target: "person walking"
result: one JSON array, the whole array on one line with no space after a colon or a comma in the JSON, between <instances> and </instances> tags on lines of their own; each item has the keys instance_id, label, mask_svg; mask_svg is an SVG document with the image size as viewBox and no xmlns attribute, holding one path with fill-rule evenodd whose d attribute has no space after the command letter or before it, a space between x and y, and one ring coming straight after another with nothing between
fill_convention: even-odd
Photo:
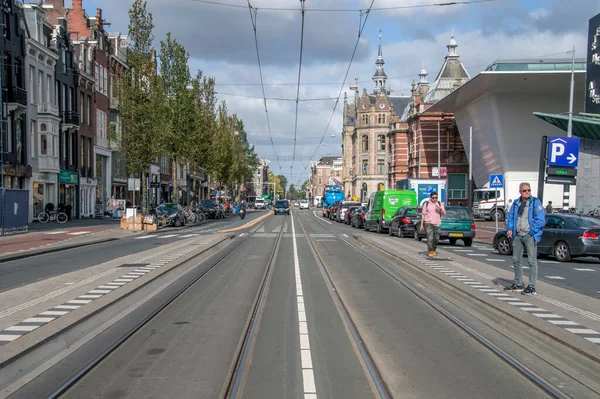
<instances>
[{"instance_id":1,"label":"person walking","mask_svg":"<svg viewBox=\"0 0 600 399\"><path fill-rule=\"evenodd\" d=\"M546 220L545 214L542 202L537 198L531 196L531 187L529 183L524 182L519 185L520 197L514 200L506 219L507 227L507 237L512 240L514 273L514 281L512 285L504 288L505 291L515 291L522 290L522 294L527 295L535 295L538 266L537 261L537 244L541 239ZM530 269L528 286L524 289L523 278L522 260L524 248L526 250Z\"/></svg>"},{"instance_id":2,"label":"person walking","mask_svg":"<svg viewBox=\"0 0 600 399\"><path fill-rule=\"evenodd\" d=\"M421 230L425 229L427 236L428 256L433 257L437 255L437 247L439 239L441 219L441 215L446 213L445 209L442 203L438 201L438 195L435 191L430 194L430 199L424 205L422 209L422 217L420 226Z\"/></svg>"},{"instance_id":3,"label":"person walking","mask_svg":"<svg viewBox=\"0 0 600 399\"><path fill-rule=\"evenodd\" d=\"M552 201L549 201L548 204L545 209L547 215L548 214L549 214L553 212L553 210Z\"/></svg>"}]
</instances>

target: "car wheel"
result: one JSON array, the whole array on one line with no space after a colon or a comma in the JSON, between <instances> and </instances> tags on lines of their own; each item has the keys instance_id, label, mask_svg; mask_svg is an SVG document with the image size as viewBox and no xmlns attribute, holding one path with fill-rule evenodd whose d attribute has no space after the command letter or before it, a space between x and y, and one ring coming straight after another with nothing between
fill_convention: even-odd
<instances>
[{"instance_id":1,"label":"car wheel","mask_svg":"<svg viewBox=\"0 0 600 399\"><path fill-rule=\"evenodd\" d=\"M414 239L417 241L421 241L422 239L419 234L418 228L415 228Z\"/></svg>"},{"instance_id":2,"label":"car wheel","mask_svg":"<svg viewBox=\"0 0 600 399\"><path fill-rule=\"evenodd\" d=\"M567 243L561 241L557 243L556 244L554 248L554 255L559 262L569 262L571 259L570 249Z\"/></svg>"},{"instance_id":3,"label":"car wheel","mask_svg":"<svg viewBox=\"0 0 600 399\"><path fill-rule=\"evenodd\" d=\"M398 238L404 238L404 233L403 233L401 228L402 227L398 226L398 230L397 235Z\"/></svg>"},{"instance_id":4,"label":"car wheel","mask_svg":"<svg viewBox=\"0 0 600 399\"><path fill-rule=\"evenodd\" d=\"M463 239L463 242L466 247L468 247L472 246L473 240L472 238L467 238Z\"/></svg>"},{"instance_id":5,"label":"car wheel","mask_svg":"<svg viewBox=\"0 0 600 399\"><path fill-rule=\"evenodd\" d=\"M497 248L500 255L511 255L512 251L510 242L508 238L504 236L500 237L497 244Z\"/></svg>"},{"instance_id":6,"label":"car wheel","mask_svg":"<svg viewBox=\"0 0 600 399\"><path fill-rule=\"evenodd\" d=\"M451 245L455 245L457 243L457 239L455 238L451 238L450 237L449 242Z\"/></svg>"},{"instance_id":7,"label":"car wheel","mask_svg":"<svg viewBox=\"0 0 600 399\"><path fill-rule=\"evenodd\" d=\"M388 234L391 238L392 237L394 236L392 227L391 224L388 230Z\"/></svg>"},{"instance_id":8,"label":"car wheel","mask_svg":"<svg viewBox=\"0 0 600 399\"><path fill-rule=\"evenodd\" d=\"M505 219L505 215L503 210L499 209L496 209L495 211L491 213L491 219L492 221L496 221L496 218L498 221L502 221Z\"/></svg>"},{"instance_id":9,"label":"car wheel","mask_svg":"<svg viewBox=\"0 0 600 399\"><path fill-rule=\"evenodd\" d=\"M383 230L382 232L381 224L379 221L377 224L376 230L377 234L382 234Z\"/></svg>"},{"instance_id":10,"label":"car wheel","mask_svg":"<svg viewBox=\"0 0 600 399\"><path fill-rule=\"evenodd\" d=\"M369 230L369 229L367 225L366 221L363 222L363 227L364 231L368 232Z\"/></svg>"}]
</instances>

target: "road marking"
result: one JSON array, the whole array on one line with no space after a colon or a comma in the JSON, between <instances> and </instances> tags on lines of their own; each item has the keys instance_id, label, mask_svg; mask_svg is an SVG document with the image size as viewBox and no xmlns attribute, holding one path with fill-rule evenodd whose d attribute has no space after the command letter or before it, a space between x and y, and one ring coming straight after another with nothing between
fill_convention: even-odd
<instances>
[{"instance_id":1,"label":"road marking","mask_svg":"<svg viewBox=\"0 0 600 399\"><path fill-rule=\"evenodd\" d=\"M594 334L592 335L600 334L600 333L594 330L582 328L565 328L566 330L576 334L588 334L586 335Z\"/></svg>"},{"instance_id":2,"label":"road marking","mask_svg":"<svg viewBox=\"0 0 600 399\"><path fill-rule=\"evenodd\" d=\"M561 262L546 260L538 260L539 263L556 264L560 263Z\"/></svg>"},{"instance_id":3,"label":"road marking","mask_svg":"<svg viewBox=\"0 0 600 399\"><path fill-rule=\"evenodd\" d=\"M473 256L487 256L486 254L470 253L469 253L466 255Z\"/></svg>"},{"instance_id":4,"label":"road marking","mask_svg":"<svg viewBox=\"0 0 600 399\"><path fill-rule=\"evenodd\" d=\"M67 311L45 311L39 314L41 316L61 316L66 314L70 312Z\"/></svg>"},{"instance_id":5,"label":"road marking","mask_svg":"<svg viewBox=\"0 0 600 399\"><path fill-rule=\"evenodd\" d=\"M316 388L310 348L310 342L308 332L308 328L306 320L306 310L304 304L304 298L302 288L302 283L300 266L299 261L295 228L293 214L291 218L293 249L294 266L296 287L297 301L298 308L297 309L299 325L299 334L301 350L301 356L303 383L305 399L309 396L316 398ZM303 349L305 347L308 349Z\"/></svg>"},{"instance_id":6,"label":"road marking","mask_svg":"<svg viewBox=\"0 0 600 399\"><path fill-rule=\"evenodd\" d=\"M503 259L499 259L487 258L484 260L492 262L505 262L505 260Z\"/></svg>"},{"instance_id":7,"label":"road marking","mask_svg":"<svg viewBox=\"0 0 600 399\"><path fill-rule=\"evenodd\" d=\"M546 278L554 280L564 280L564 278L559 276L543 276Z\"/></svg>"},{"instance_id":8,"label":"road marking","mask_svg":"<svg viewBox=\"0 0 600 399\"><path fill-rule=\"evenodd\" d=\"M78 232L68 233L68 235L72 235L76 236L79 235L88 234L91 232L87 231L82 231Z\"/></svg>"},{"instance_id":9,"label":"road marking","mask_svg":"<svg viewBox=\"0 0 600 399\"><path fill-rule=\"evenodd\" d=\"M43 233L47 235L52 235L63 234L68 233L68 230L63 230L61 231L54 231Z\"/></svg>"},{"instance_id":10,"label":"road marking","mask_svg":"<svg viewBox=\"0 0 600 399\"><path fill-rule=\"evenodd\" d=\"M551 323L557 325L567 325L578 326L581 324L567 320L547 320Z\"/></svg>"},{"instance_id":11,"label":"road marking","mask_svg":"<svg viewBox=\"0 0 600 399\"><path fill-rule=\"evenodd\" d=\"M188 238L197 236L200 234L192 233L194 234L189 234L181 236L181 238Z\"/></svg>"},{"instance_id":12,"label":"road marking","mask_svg":"<svg viewBox=\"0 0 600 399\"><path fill-rule=\"evenodd\" d=\"M348 235L344 233L343 236L347 238L349 238L349 236Z\"/></svg>"},{"instance_id":13,"label":"road marking","mask_svg":"<svg viewBox=\"0 0 600 399\"><path fill-rule=\"evenodd\" d=\"M541 318L563 318L560 316L555 314L547 313L532 313L533 315L538 317Z\"/></svg>"},{"instance_id":14,"label":"road marking","mask_svg":"<svg viewBox=\"0 0 600 399\"><path fill-rule=\"evenodd\" d=\"M458 252L473 252L473 250L462 249L458 249L452 248L453 251Z\"/></svg>"},{"instance_id":15,"label":"road marking","mask_svg":"<svg viewBox=\"0 0 600 399\"><path fill-rule=\"evenodd\" d=\"M33 317L23 321L23 323L47 323L57 318L55 317Z\"/></svg>"},{"instance_id":16,"label":"road marking","mask_svg":"<svg viewBox=\"0 0 600 399\"><path fill-rule=\"evenodd\" d=\"M177 234L167 234L169 235L164 235L158 236L156 237L161 239L168 238L176 237L179 235Z\"/></svg>"},{"instance_id":17,"label":"road marking","mask_svg":"<svg viewBox=\"0 0 600 399\"><path fill-rule=\"evenodd\" d=\"M6 335L2 334L1 336L0 334L0 341L12 341L20 337L22 335Z\"/></svg>"},{"instance_id":18,"label":"road marking","mask_svg":"<svg viewBox=\"0 0 600 399\"><path fill-rule=\"evenodd\" d=\"M600 338L592 337L585 337L585 339L591 341L593 343L600 344Z\"/></svg>"},{"instance_id":19,"label":"road marking","mask_svg":"<svg viewBox=\"0 0 600 399\"><path fill-rule=\"evenodd\" d=\"M152 235L145 235L143 236L136 237L133 239L139 239L137 240L151 238L155 237Z\"/></svg>"},{"instance_id":20,"label":"road marking","mask_svg":"<svg viewBox=\"0 0 600 399\"><path fill-rule=\"evenodd\" d=\"M16 325L18 326L13 326L5 329L5 331L25 332L30 332L40 327L39 325L37 326L20 326Z\"/></svg>"},{"instance_id":21,"label":"road marking","mask_svg":"<svg viewBox=\"0 0 600 399\"><path fill-rule=\"evenodd\" d=\"M582 268L574 268L574 270L588 272L594 272L595 270L596 269Z\"/></svg>"},{"instance_id":22,"label":"road marking","mask_svg":"<svg viewBox=\"0 0 600 399\"><path fill-rule=\"evenodd\" d=\"M245 233L241 233L240 236L241 237L245 236L247 234Z\"/></svg>"}]
</instances>

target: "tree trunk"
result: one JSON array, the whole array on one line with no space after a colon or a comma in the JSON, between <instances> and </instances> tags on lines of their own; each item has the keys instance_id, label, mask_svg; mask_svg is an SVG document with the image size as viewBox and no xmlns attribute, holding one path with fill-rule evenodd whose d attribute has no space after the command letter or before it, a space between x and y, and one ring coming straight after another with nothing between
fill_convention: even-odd
<instances>
[{"instance_id":1,"label":"tree trunk","mask_svg":"<svg viewBox=\"0 0 600 399\"><path fill-rule=\"evenodd\" d=\"M179 190L177 182L178 182L178 178L177 180L179 170L177 162L175 158L174 157L173 162L174 166L173 167L174 173L172 174L173 178L173 186L174 197L173 202L178 204L179 202Z\"/></svg>"}]
</instances>

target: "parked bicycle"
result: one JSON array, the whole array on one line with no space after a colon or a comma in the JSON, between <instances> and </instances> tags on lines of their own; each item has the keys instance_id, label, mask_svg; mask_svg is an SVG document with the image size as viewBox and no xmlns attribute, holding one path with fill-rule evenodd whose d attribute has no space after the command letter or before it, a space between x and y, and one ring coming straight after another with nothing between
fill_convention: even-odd
<instances>
[{"instance_id":1,"label":"parked bicycle","mask_svg":"<svg viewBox=\"0 0 600 399\"><path fill-rule=\"evenodd\" d=\"M67 222L68 218L66 214L67 213L62 212L50 211L42 211L39 215L38 213L37 220L41 223L46 223L50 221L56 221L59 223L63 224Z\"/></svg>"}]
</instances>

